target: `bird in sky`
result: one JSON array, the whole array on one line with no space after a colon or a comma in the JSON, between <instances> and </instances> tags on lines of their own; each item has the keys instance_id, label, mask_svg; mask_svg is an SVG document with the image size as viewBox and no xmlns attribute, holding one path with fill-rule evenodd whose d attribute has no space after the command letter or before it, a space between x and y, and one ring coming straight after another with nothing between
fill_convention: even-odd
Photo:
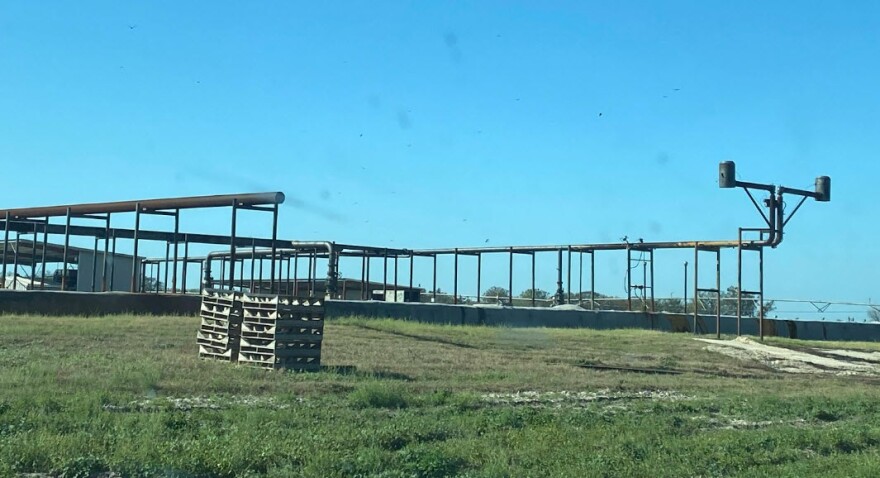
<instances>
[{"instance_id":1,"label":"bird in sky","mask_svg":"<svg viewBox=\"0 0 880 478\"><path fill-rule=\"evenodd\" d=\"M598 113L598 116L601 117L603 116L603 113L599 112L601 113Z\"/></svg>"},{"instance_id":2,"label":"bird in sky","mask_svg":"<svg viewBox=\"0 0 880 478\"><path fill-rule=\"evenodd\" d=\"M136 25L128 25L128 28L131 30L135 29L138 26Z\"/></svg>"}]
</instances>

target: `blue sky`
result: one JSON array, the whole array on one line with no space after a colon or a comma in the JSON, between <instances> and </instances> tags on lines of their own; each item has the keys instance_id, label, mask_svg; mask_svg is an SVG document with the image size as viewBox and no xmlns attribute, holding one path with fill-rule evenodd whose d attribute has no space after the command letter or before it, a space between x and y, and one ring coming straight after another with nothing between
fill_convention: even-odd
<instances>
[{"instance_id":1,"label":"blue sky","mask_svg":"<svg viewBox=\"0 0 880 478\"><path fill-rule=\"evenodd\" d=\"M874 2L522 2L210 2L1 2L0 8L0 154L4 167L4 202L9 207L278 189L305 205L282 208L282 237L416 248L493 245L611 242L623 236L653 240L734 238L738 226L758 226L758 218L743 192L717 189L717 162L736 160L741 179L810 188L817 174L834 178L833 203L809 203L790 224L785 243L767 254L767 294L773 297L880 300L872 280L879 253L875 243L880 111L880 40L880 4ZM681 294L682 262L693 254L657 253L657 295ZM597 289L621 294L625 265L619 254L598 261ZM184 216L185 229L224 233L227 225L210 214ZM540 259L539 287L553 289L555 258ZM735 282L735 255L725 254L725 283ZM262 217L246 218L242 226L259 232ZM482 282L506 284L505 268Z\"/></svg>"}]
</instances>

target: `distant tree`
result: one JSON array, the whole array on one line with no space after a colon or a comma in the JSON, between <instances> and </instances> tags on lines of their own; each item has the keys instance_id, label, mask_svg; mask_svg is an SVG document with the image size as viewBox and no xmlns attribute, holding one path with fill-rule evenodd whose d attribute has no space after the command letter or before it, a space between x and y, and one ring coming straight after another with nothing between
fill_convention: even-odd
<instances>
[{"instance_id":1,"label":"distant tree","mask_svg":"<svg viewBox=\"0 0 880 478\"><path fill-rule=\"evenodd\" d=\"M524 298L531 299L533 298L539 300L546 300L549 296L549 292L539 289L527 289L519 294L519 298Z\"/></svg>"},{"instance_id":2,"label":"distant tree","mask_svg":"<svg viewBox=\"0 0 880 478\"><path fill-rule=\"evenodd\" d=\"M880 310L877 309L872 307L867 313L868 319L868 321L873 322L880 322Z\"/></svg>"},{"instance_id":3,"label":"distant tree","mask_svg":"<svg viewBox=\"0 0 880 478\"><path fill-rule=\"evenodd\" d=\"M493 298L507 298L509 295L509 291L503 287L497 286L492 286L486 290L483 294L484 297Z\"/></svg>"},{"instance_id":4,"label":"distant tree","mask_svg":"<svg viewBox=\"0 0 880 478\"><path fill-rule=\"evenodd\" d=\"M736 286L730 286L725 290L721 292L721 314L726 315L733 316L737 315L737 300L738 290ZM700 298L700 306L699 311L703 314L714 314L716 309L716 294L711 292L701 292L699 296ZM742 316L751 317L756 317L759 315L758 302L755 296L743 296L741 303ZM763 315L766 317L769 312L776 309L774 301L765 301L763 304ZM694 310L691 306L690 311Z\"/></svg>"},{"instance_id":5,"label":"distant tree","mask_svg":"<svg viewBox=\"0 0 880 478\"><path fill-rule=\"evenodd\" d=\"M145 277L143 284L143 290L147 292L164 291L164 283L156 278L152 277Z\"/></svg>"}]
</instances>

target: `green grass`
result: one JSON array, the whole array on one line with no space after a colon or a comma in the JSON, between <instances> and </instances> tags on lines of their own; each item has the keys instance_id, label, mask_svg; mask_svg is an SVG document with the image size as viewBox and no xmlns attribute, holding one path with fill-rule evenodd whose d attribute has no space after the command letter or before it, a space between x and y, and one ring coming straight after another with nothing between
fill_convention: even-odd
<instances>
[{"instance_id":1,"label":"green grass","mask_svg":"<svg viewBox=\"0 0 880 478\"><path fill-rule=\"evenodd\" d=\"M171 317L63 318L0 316L0 477L33 472L75 477L113 470L125 476L491 477L550 476L877 476L880 472L880 391L870 379L782 375L759 364L741 362L707 351L689 335L633 330L608 331L437 326L398 321L347 319L327 323L322 361L327 367L320 373L271 372L198 359L194 342L198 319ZM657 375L581 368L582 364L686 370L683 375ZM520 405L488 400L486 394L508 395L522 390L543 392L536 401ZM604 400L581 400L557 393L602 391ZM644 391L673 391L674 400L633 398ZM773 339L775 345L804 347L822 344ZM876 344L833 344L837 347L877 349Z\"/></svg>"}]
</instances>

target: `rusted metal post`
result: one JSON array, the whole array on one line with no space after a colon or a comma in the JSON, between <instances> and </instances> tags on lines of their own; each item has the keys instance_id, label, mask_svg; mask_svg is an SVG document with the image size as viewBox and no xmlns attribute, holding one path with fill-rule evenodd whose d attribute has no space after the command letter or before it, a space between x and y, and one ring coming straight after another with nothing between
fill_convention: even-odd
<instances>
[{"instance_id":1,"label":"rusted metal post","mask_svg":"<svg viewBox=\"0 0 880 478\"><path fill-rule=\"evenodd\" d=\"M138 262L138 235L140 227L141 206L139 202L135 204L135 226L133 236L133 251L132 266L130 290L131 292L135 292L139 290L138 283L138 274L140 271L140 266Z\"/></svg>"},{"instance_id":2,"label":"rusted metal post","mask_svg":"<svg viewBox=\"0 0 880 478\"><path fill-rule=\"evenodd\" d=\"M71 212L69 206L66 210L66 216L65 237L64 241L62 265L61 290L66 290L67 279L68 275L67 269L68 259L69 242L70 234Z\"/></svg>"},{"instance_id":3,"label":"rusted metal post","mask_svg":"<svg viewBox=\"0 0 880 478\"><path fill-rule=\"evenodd\" d=\"M454 277L453 300L453 304L457 304L458 302L458 250L456 247L454 254Z\"/></svg>"}]
</instances>

